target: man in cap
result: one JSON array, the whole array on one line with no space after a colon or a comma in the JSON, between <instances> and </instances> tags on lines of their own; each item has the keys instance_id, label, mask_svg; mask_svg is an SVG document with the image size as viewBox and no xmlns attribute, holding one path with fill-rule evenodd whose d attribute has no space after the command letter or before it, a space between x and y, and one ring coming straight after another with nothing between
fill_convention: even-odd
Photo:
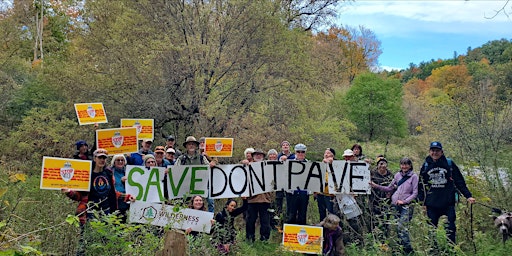
<instances>
[{"instance_id":1,"label":"man in cap","mask_svg":"<svg viewBox=\"0 0 512 256\"><path fill-rule=\"evenodd\" d=\"M150 139L144 139L143 141L142 139L141 147L138 152L130 154L127 158L127 161L129 165L144 165L144 161L143 157L148 154L154 155L154 153L151 149L152 143L153 141Z\"/></svg>"},{"instance_id":2,"label":"man in cap","mask_svg":"<svg viewBox=\"0 0 512 256\"><path fill-rule=\"evenodd\" d=\"M171 148L175 150L175 159L176 159L183 154L182 153L179 149L177 149L175 145L176 141L174 135L169 135L167 138L165 149L167 152L167 149Z\"/></svg>"},{"instance_id":3,"label":"man in cap","mask_svg":"<svg viewBox=\"0 0 512 256\"><path fill-rule=\"evenodd\" d=\"M287 223L292 224L306 225L307 215L306 217L309 200L309 191L298 188L296 189L287 191L286 197L287 213ZM307 147L303 144L298 144L294 146L295 152L295 157L294 161L307 162L306 155Z\"/></svg>"},{"instance_id":4,"label":"man in cap","mask_svg":"<svg viewBox=\"0 0 512 256\"><path fill-rule=\"evenodd\" d=\"M156 162L156 166L161 167L166 167L169 165L171 165L169 161L168 160L164 158L165 150L164 146L157 146L155 149L154 154Z\"/></svg>"},{"instance_id":5,"label":"man in cap","mask_svg":"<svg viewBox=\"0 0 512 256\"><path fill-rule=\"evenodd\" d=\"M175 158L176 156L175 157L176 151L172 148L168 148L166 151L165 159L168 161L169 161L170 165L174 165L176 160Z\"/></svg>"},{"instance_id":6,"label":"man in cap","mask_svg":"<svg viewBox=\"0 0 512 256\"><path fill-rule=\"evenodd\" d=\"M458 191L466 198L469 203L475 203L476 201L467 187L464 179L457 165L449 158L445 157L442 145L440 142L435 141L430 143L429 154L426 158L424 163L421 168L419 176L420 180L418 198L423 204L430 222L433 226L437 227L439 219L442 215L446 215L448 224L446 228L447 237L454 245L456 241L456 227L455 223L456 219L455 207L456 197L456 191Z\"/></svg>"}]
</instances>

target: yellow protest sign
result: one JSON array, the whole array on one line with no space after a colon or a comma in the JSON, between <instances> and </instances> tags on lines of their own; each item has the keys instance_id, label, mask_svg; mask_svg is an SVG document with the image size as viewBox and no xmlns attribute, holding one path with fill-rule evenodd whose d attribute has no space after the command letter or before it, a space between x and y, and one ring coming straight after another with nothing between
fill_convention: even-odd
<instances>
[{"instance_id":1,"label":"yellow protest sign","mask_svg":"<svg viewBox=\"0 0 512 256\"><path fill-rule=\"evenodd\" d=\"M41 189L59 190L62 188L67 188L78 191L90 191L90 181L92 165L92 161L61 158L49 157L43 157L41 177L40 188Z\"/></svg>"},{"instance_id":2,"label":"yellow protest sign","mask_svg":"<svg viewBox=\"0 0 512 256\"><path fill-rule=\"evenodd\" d=\"M77 117L80 125L83 125L99 123L108 123L105 111L102 103L76 103L74 105Z\"/></svg>"},{"instance_id":3,"label":"yellow protest sign","mask_svg":"<svg viewBox=\"0 0 512 256\"><path fill-rule=\"evenodd\" d=\"M138 150L137 132L135 127L125 127L127 128L104 129L96 130L96 144L98 148L106 149L108 151L108 155L131 153L137 152Z\"/></svg>"},{"instance_id":4,"label":"yellow protest sign","mask_svg":"<svg viewBox=\"0 0 512 256\"><path fill-rule=\"evenodd\" d=\"M205 152L208 156L213 157L232 157L233 149L233 138L206 138L205 141Z\"/></svg>"},{"instance_id":5,"label":"yellow protest sign","mask_svg":"<svg viewBox=\"0 0 512 256\"><path fill-rule=\"evenodd\" d=\"M121 126L122 128L127 127L135 127L137 131L138 140L146 139L150 139L153 140L154 138L154 119L121 119Z\"/></svg>"},{"instance_id":6,"label":"yellow protest sign","mask_svg":"<svg viewBox=\"0 0 512 256\"><path fill-rule=\"evenodd\" d=\"M283 238L282 242L285 249L292 251L301 253L305 253L322 254L323 229L322 227L302 225L284 224L283 234Z\"/></svg>"}]
</instances>

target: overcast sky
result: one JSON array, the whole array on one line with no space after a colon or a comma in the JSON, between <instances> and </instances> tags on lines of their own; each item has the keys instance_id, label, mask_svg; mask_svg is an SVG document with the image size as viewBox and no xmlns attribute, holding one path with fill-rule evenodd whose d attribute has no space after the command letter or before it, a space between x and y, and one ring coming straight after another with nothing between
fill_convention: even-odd
<instances>
[{"instance_id":1,"label":"overcast sky","mask_svg":"<svg viewBox=\"0 0 512 256\"><path fill-rule=\"evenodd\" d=\"M505 38L509 40L512 39L512 0L505 9L510 14L510 18L501 12L493 18L497 11L503 7L505 0L498 1L486 0L468 0L404 1L364 0L341 5L336 25L348 25L354 27L362 25L373 31L381 42L382 53L379 59L381 67L386 69L395 68L399 69L408 67L410 63L418 64L423 61L452 58L455 50L458 54L465 54L468 47L476 48L489 41Z\"/></svg>"}]
</instances>

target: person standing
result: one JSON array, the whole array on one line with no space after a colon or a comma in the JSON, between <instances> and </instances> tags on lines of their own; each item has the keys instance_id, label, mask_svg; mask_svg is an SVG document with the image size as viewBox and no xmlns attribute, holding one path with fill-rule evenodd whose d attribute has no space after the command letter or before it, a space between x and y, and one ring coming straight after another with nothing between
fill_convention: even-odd
<instances>
[{"instance_id":1,"label":"person standing","mask_svg":"<svg viewBox=\"0 0 512 256\"><path fill-rule=\"evenodd\" d=\"M271 193L262 193L248 198L247 218L246 229L246 237L247 241L251 242L255 242L255 227L256 221L259 215L260 223L260 241L267 241L270 237L270 229L271 231L269 210L271 203ZM252 158L254 162L260 162L264 161L265 155L263 151L259 149L255 149L252 154Z\"/></svg>"},{"instance_id":2,"label":"person standing","mask_svg":"<svg viewBox=\"0 0 512 256\"><path fill-rule=\"evenodd\" d=\"M294 224L305 225L307 218L307 211L309 200L309 191L305 190L298 189L294 190L287 191L286 195L287 217L287 224ZM295 152L295 157L294 161L307 162L306 155L307 147L303 144L298 144L294 146Z\"/></svg>"},{"instance_id":3,"label":"person standing","mask_svg":"<svg viewBox=\"0 0 512 256\"><path fill-rule=\"evenodd\" d=\"M150 139L144 139L141 144L141 148L138 152L130 154L127 158L127 161L129 165L144 165L144 157L147 155L154 155L154 153L151 149L151 148L153 141Z\"/></svg>"},{"instance_id":4,"label":"person standing","mask_svg":"<svg viewBox=\"0 0 512 256\"><path fill-rule=\"evenodd\" d=\"M372 231L377 227L381 228L387 238L389 231L389 218L391 217L390 212L391 199L392 191L385 191L374 189L373 188L369 197L370 205L369 205L372 214L371 217L370 227ZM371 181L377 185L386 186L390 184L394 177L390 170L388 168L388 161L383 157L378 157L376 163L377 161L377 168L371 172Z\"/></svg>"},{"instance_id":5,"label":"person standing","mask_svg":"<svg viewBox=\"0 0 512 256\"><path fill-rule=\"evenodd\" d=\"M174 149L175 153L175 159L176 159L183 154L182 153L175 145L176 141L174 136L173 135L169 135L167 138L166 145L164 149L166 151L171 148Z\"/></svg>"},{"instance_id":6,"label":"person standing","mask_svg":"<svg viewBox=\"0 0 512 256\"><path fill-rule=\"evenodd\" d=\"M454 244L456 243L456 227L455 223L456 219L455 206L456 198L455 200L457 189L466 198L469 203L475 203L476 201L467 187L464 179L457 165L450 159L445 157L442 145L440 142L435 141L430 144L429 154L426 158L424 163L421 168L420 173L420 182L418 198L423 205L431 224L435 227L438 225L439 219L442 215L446 215L448 223L446 230L448 239Z\"/></svg>"},{"instance_id":7,"label":"person standing","mask_svg":"<svg viewBox=\"0 0 512 256\"><path fill-rule=\"evenodd\" d=\"M317 201L320 218L320 221L324 220L327 216L328 213L334 214L334 195L328 193L328 173L326 172L324 183L325 183L323 193L315 193L314 195ZM324 153L324 157L323 162L329 165L335 160L335 150L331 148L327 148Z\"/></svg>"},{"instance_id":8,"label":"person standing","mask_svg":"<svg viewBox=\"0 0 512 256\"><path fill-rule=\"evenodd\" d=\"M395 191L392 196L392 204L396 210L395 213L398 220L398 224L397 228L400 242L403 247L403 252L408 255L413 254L414 251L411 245L407 226L413 215L413 206L411 204L418 194L418 176L413 171L412 161L409 158L405 157L400 160L400 172L396 173L391 183L387 186L382 186L370 181L370 184L373 188L384 191L389 192Z\"/></svg>"},{"instance_id":9,"label":"person standing","mask_svg":"<svg viewBox=\"0 0 512 256\"><path fill-rule=\"evenodd\" d=\"M282 151L278 154L278 160L282 161L295 159L295 154L290 151L290 144L287 140L281 142L281 147Z\"/></svg>"}]
</instances>

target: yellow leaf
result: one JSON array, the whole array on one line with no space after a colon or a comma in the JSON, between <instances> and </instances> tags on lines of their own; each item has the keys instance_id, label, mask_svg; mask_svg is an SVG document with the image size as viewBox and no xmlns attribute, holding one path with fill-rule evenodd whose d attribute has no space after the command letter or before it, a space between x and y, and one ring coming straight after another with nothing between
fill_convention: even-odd
<instances>
[{"instance_id":1,"label":"yellow leaf","mask_svg":"<svg viewBox=\"0 0 512 256\"><path fill-rule=\"evenodd\" d=\"M0 197L1 197L7 192L8 188L0 188Z\"/></svg>"},{"instance_id":2,"label":"yellow leaf","mask_svg":"<svg viewBox=\"0 0 512 256\"><path fill-rule=\"evenodd\" d=\"M26 174L18 173L19 174L15 174L15 177L19 180L25 182L26 180Z\"/></svg>"}]
</instances>

